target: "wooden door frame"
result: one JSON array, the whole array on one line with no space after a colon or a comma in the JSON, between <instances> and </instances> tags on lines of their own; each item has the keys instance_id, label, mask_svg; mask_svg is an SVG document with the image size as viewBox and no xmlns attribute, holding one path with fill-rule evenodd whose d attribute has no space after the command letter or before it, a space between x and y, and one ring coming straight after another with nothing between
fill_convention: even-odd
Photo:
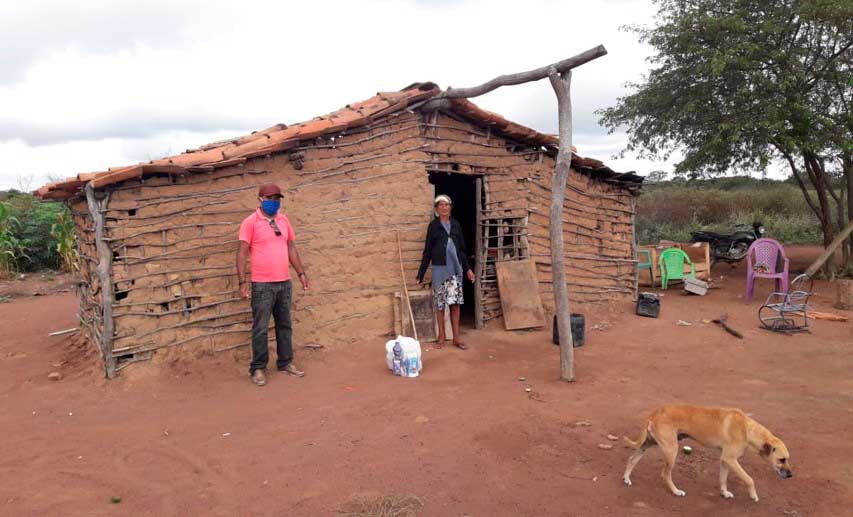
<instances>
[{"instance_id":1,"label":"wooden door frame","mask_svg":"<svg viewBox=\"0 0 853 517\"><path fill-rule=\"evenodd\" d=\"M488 228L483 222L483 210L484 208L483 197L487 190L484 185L487 176L481 175L455 173L465 176L473 177L475 184L475 246L476 258L474 271L475 275L474 288L474 322L476 330L484 327L484 318L482 285L481 280L485 273L486 251L486 243ZM435 184L430 183L434 200L436 193Z\"/></svg>"}]
</instances>

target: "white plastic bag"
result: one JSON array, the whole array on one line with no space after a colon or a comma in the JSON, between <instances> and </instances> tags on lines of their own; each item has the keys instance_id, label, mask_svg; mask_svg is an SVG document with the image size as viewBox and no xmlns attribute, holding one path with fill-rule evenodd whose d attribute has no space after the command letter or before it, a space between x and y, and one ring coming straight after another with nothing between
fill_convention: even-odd
<instances>
[{"instance_id":1,"label":"white plastic bag","mask_svg":"<svg viewBox=\"0 0 853 517\"><path fill-rule=\"evenodd\" d=\"M400 342L404 352L407 362L407 366L406 370L409 377L417 377L423 366L422 361L422 353L419 341L412 338L401 336L397 338Z\"/></svg>"},{"instance_id":2,"label":"white plastic bag","mask_svg":"<svg viewBox=\"0 0 853 517\"><path fill-rule=\"evenodd\" d=\"M423 366L421 354L421 348L419 342L415 339L403 336L397 336L397 338L388 341L385 346L386 350L386 362L389 369L393 371L393 366L394 354L393 349L396 342L399 342L402 350L402 376L409 377L417 377Z\"/></svg>"},{"instance_id":3,"label":"white plastic bag","mask_svg":"<svg viewBox=\"0 0 853 517\"><path fill-rule=\"evenodd\" d=\"M386 361L388 369L393 371L393 363L394 355L393 348L397 340L393 339L386 342L385 346L386 350Z\"/></svg>"}]
</instances>

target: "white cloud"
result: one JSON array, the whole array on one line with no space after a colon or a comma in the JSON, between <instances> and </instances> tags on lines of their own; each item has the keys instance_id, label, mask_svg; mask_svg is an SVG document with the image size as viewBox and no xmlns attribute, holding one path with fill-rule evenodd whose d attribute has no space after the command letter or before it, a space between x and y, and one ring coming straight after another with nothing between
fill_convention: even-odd
<instances>
[{"instance_id":1,"label":"white cloud","mask_svg":"<svg viewBox=\"0 0 853 517\"><path fill-rule=\"evenodd\" d=\"M522 3L515 1L435 1L233 2L224 0L132 2L99 0L84 7L66 2L6 3L0 9L0 48L0 113L0 188L15 186L19 175L34 175L40 185L48 174L65 176L134 162L272 125L306 120L370 96L379 90L397 90L412 82L432 80L443 86L472 86L500 74L535 68L604 43L610 54L575 70L573 80L575 140L582 153L607 161L615 169L652 170L658 166L642 161L612 161L609 156L623 147L624 137L604 134L592 112L613 104L626 81L636 80L645 68L646 51L631 34L618 31L620 25L649 21L654 12L651 3L613 0L598 2L532 0ZM547 81L502 89L474 100L479 105L542 131L556 132L556 100Z\"/></svg>"},{"instance_id":2,"label":"white cloud","mask_svg":"<svg viewBox=\"0 0 853 517\"><path fill-rule=\"evenodd\" d=\"M148 161L179 153L196 146L201 142L215 141L235 136L233 132L206 132L202 133L170 130L149 138L107 138L95 140L85 140L51 144L34 147L27 145L20 140L0 141L0 156L15 156L17 160L16 167L8 169L0 177L0 188L17 188L23 183L36 188L46 181L65 177L79 173L100 171L112 166Z\"/></svg>"}]
</instances>

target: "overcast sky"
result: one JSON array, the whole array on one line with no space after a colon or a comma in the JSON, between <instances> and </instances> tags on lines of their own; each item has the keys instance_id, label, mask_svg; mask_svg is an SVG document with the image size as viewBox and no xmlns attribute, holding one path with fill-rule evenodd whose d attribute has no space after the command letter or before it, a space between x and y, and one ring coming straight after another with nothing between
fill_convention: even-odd
<instances>
[{"instance_id":1,"label":"overcast sky","mask_svg":"<svg viewBox=\"0 0 853 517\"><path fill-rule=\"evenodd\" d=\"M637 43L635 36L618 29L625 24L650 23L656 10L644 0L550 1L353 0L324 2L185 0L88 0L84 2L31 0L26 2L0 1L0 188L37 188L50 179L155 159L227 137L237 136L278 123L298 123L374 95L378 91L396 91L415 81L434 81L442 87L474 86L497 75L541 67L603 43L610 54L575 70L573 75L574 141L580 154L605 160L614 170L646 173L668 165L629 158L611 159L626 143L623 134L606 135L593 111L613 105L628 81L638 80L647 67L649 49ZM548 81L503 88L472 101L542 132L557 133L556 100Z\"/></svg>"}]
</instances>

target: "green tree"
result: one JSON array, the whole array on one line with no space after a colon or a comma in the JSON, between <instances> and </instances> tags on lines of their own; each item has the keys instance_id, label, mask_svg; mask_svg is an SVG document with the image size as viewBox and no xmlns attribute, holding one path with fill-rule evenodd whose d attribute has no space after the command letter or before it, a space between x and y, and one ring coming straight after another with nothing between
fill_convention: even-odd
<instances>
[{"instance_id":1,"label":"green tree","mask_svg":"<svg viewBox=\"0 0 853 517\"><path fill-rule=\"evenodd\" d=\"M853 2L846 0L655 0L659 7L656 26L628 28L654 49L650 73L639 83L628 84L633 92L617 100L616 106L600 111L601 123L612 131L626 127L629 135L628 149L643 156L668 157L676 150L683 154L675 173L697 177L747 170L765 170L772 161L785 164L820 222L826 244L832 240L835 230L853 217L850 193L853 188L853 77L851 71L853 36ZM848 242L844 261L851 261L853 242Z\"/></svg>"}]
</instances>

